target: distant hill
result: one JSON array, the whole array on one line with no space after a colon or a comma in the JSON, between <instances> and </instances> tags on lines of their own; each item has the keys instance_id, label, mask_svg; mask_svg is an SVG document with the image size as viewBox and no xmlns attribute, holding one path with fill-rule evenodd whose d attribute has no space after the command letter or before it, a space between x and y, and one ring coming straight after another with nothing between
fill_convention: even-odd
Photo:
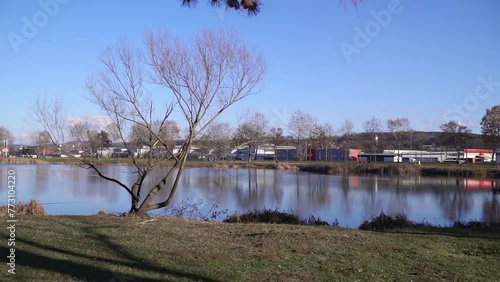
<instances>
[{"instance_id":1,"label":"distant hill","mask_svg":"<svg viewBox=\"0 0 500 282\"><path fill-rule=\"evenodd\" d=\"M427 150L440 149L439 138L440 132L432 132L414 131L411 135L409 134L402 137L401 144L401 149ZM398 144L397 139L391 133L385 132L377 133L378 139L378 150L387 149L398 149ZM375 141L372 136L366 133L355 133L352 138L352 147L361 148L373 148ZM469 148L490 149L483 143L482 135L478 134L471 134L467 146Z\"/></svg>"}]
</instances>

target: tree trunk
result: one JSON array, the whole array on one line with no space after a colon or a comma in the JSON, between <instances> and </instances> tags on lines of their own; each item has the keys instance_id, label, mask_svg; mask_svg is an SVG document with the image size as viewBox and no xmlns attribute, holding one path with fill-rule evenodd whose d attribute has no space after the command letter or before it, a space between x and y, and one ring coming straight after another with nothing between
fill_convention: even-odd
<instances>
[{"instance_id":1,"label":"tree trunk","mask_svg":"<svg viewBox=\"0 0 500 282\"><path fill-rule=\"evenodd\" d=\"M251 159L251 150L252 148L250 144L248 144L249 148L248 148L247 163L250 163Z\"/></svg>"}]
</instances>

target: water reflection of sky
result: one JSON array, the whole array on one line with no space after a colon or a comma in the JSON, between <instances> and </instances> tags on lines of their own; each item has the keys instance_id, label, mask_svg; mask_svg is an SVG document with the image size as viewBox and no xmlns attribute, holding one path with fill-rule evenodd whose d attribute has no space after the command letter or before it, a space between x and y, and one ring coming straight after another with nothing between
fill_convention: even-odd
<instances>
[{"instance_id":1,"label":"water reflection of sky","mask_svg":"<svg viewBox=\"0 0 500 282\"><path fill-rule=\"evenodd\" d=\"M356 227L364 220L383 212L390 214L398 212L404 213L412 220L419 222L425 221L438 225L448 225L456 220L500 220L500 195L492 193L491 185L497 185L496 180L431 177L342 176L320 175L298 172L251 169L223 169L195 168L185 170L174 200L174 206L186 201L193 204L202 202L200 209L201 214L207 213L214 204L218 206L215 210L242 211L257 208L269 208L296 212L303 217L314 215L331 222L336 218L341 226ZM101 209L116 212L124 212L130 208L130 199L127 192L115 184L101 178L92 171L72 166L56 165L1 165L0 174L0 194L0 203L7 202L7 169L16 169L17 199L26 201L32 198L40 200L44 205L48 214L95 214ZM128 167L108 166L102 168L106 175L114 177L128 185L134 182L135 176ZM145 184L151 186L160 181L167 168L160 168L147 179ZM160 192L160 197L167 197L168 189Z\"/></svg>"}]
</instances>

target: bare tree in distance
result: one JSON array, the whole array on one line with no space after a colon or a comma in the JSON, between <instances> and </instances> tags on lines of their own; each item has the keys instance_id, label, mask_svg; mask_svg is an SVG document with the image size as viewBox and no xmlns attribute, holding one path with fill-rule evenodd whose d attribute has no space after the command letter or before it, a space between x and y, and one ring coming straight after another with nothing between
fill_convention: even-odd
<instances>
[{"instance_id":1,"label":"bare tree in distance","mask_svg":"<svg viewBox=\"0 0 500 282\"><path fill-rule=\"evenodd\" d=\"M490 148L494 151L500 147L500 105L496 105L489 109L487 109L485 114L482 119L480 123L484 142ZM492 163L494 159L492 155Z\"/></svg>"},{"instance_id":2,"label":"bare tree in distance","mask_svg":"<svg viewBox=\"0 0 500 282\"><path fill-rule=\"evenodd\" d=\"M7 155L7 153L1 152L1 149L8 149L11 155L13 152L14 137L13 135L8 129L3 126L0 126L0 157L1 156Z\"/></svg>"},{"instance_id":3,"label":"bare tree in distance","mask_svg":"<svg viewBox=\"0 0 500 282\"><path fill-rule=\"evenodd\" d=\"M302 161L307 159L307 151L308 147L309 137L314 129L317 122L316 118L308 113L298 110L291 114L288 124L288 127L291 133L297 142L297 156L301 162Z\"/></svg>"},{"instance_id":4,"label":"bare tree in distance","mask_svg":"<svg viewBox=\"0 0 500 282\"><path fill-rule=\"evenodd\" d=\"M84 149L84 156L90 158L94 157L99 158L98 151L111 145L111 140L109 137L110 135L107 131L95 129L89 122L84 121L73 124L69 127L69 132L73 140L77 142L79 148ZM76 152L72 152L73 154Z\"/></svg>"},{"instance_id":5,"label":"bare tree in distance","mask_svg":"<svg viewBox=\"0 0 500 282\"><path fill-rule=\"evenodd\" d=\"M374 116L368 120L364 122L363 122L362 126L365 132L370 134L374 136L377 133L381 132L382 128L382 124L380 120Z\"/></svg>"},{"instance_id":6,"label":"bare tree in distance","mask_svg":"<svg viewBox=\"0 0 500 282\"><path fill-rule=\"evenodd\" d=\"M107 125L106 124L105 129L104 127L105 131L109 133L109 136L112 141L112 142L119 141L120 139L120 131L116 124L111 123Z\"/></svg>"},{"instance_id":7,"label":"bare tree in distance","mask_svg":"<svg viewBox=\"0 0 500 282\"><path fill-rule=\"evenodd\" d=\"M263 0L209 0L207 1L212 7L216 8L225 7L226 9L239 10L246 10L249 16L253 16L257 15L260 11L263 4ZM346 9L348 5L354 6L357 10L357 6L365 0L338 0L339 6L342 6ZM200 1L196 0L182 0L182 6L193 7Z\"/></svg>"},{"instance_id":8,"label":"bare tree in distance","mask_svg":"<svg viewBox=\"0 0 500 282\"><path fill-rule=\"evenodd\" d=\"M387 129L390 133L392 133L395 138L397 142L398 148L398 162L402 161L401 160L400 156L401 142L403 135L408 133L411 129L410 122L408 118L402 117L401 118L389 119L388 119L386 123Z\"/></svg>"},{"instance_id":9,"label":"bare tree in distance","mask_svg":"<svg viewBox=\"0 0 500 282\"><path fill-rule=\"evenodd\" d=\"M285 144L285 138L283 130L283 128L279 127L272 127L269 131L270 139L275 146L281 146Z\"/></svg>"},{"instance_id":10,"label":"bare tree in distance","mask_svg":"<svg viewBox=\"0 0 500 282\"><path fill-rule=\"evenodd\" d=\"M333 137L334 131L332 125L328 123L324 123L323 125L316 124L311 132L309 137L310 141L311 147L320 150L318 156L319 156L319 160L324 161L328 161L328 150L331 146L333 141Z\"/></svg>"},{"instance_id":11,"label":"bare tree in distance","mask_svg":"<svg viewBox=\"0 0 500 282\"><path fill-rule=\"evenodd\" d=\"M50 138L50 134L46 131L37 131L32 133L30 137L32 144L36 146L37 148L36 150L38 155L39 154L41 153L44 158L46 155L46 148L52 143ZM40 149L41 147L41 151L40 153Z\"/></svg>"},{"instance_id":12,"label":"bare tree in distance","mask_svg":"<svg viewBox=\"0 0 500 282\"><path fill-rule=\"evenodd\" d=\"M467 140L471 131L466 127L468 126L463 125L456 121L452 120L448 122L440 125L441 133L439 137L439 143L449 149L455 150L457 153L456 161L458 166L460 164L460 153L467 145Z\"/></svg>"},{"instance_id":13,"label":"bare tree in distance","mask_svg":"<svg viewBox=\"0 0 500 282\"><path fill-rule=\"evenodd\" d=\"M219 160L224 158L226 154L230 152L233 135L233 130L231 125L227 122L220 122L216 120L209 125L197 141L204 148L211 158L213 160Z\"/></svg>"},{"instance_id":14,"label":"bare tree in distance","mask_svg":"<svg viewBox=\"0 0 500 282\"><path fill-rule=\"evenodd\" d=\"M65 136L67 133L66 116L66 112L63 105L63 100L62 95L58 95L57 97L52 100L48 100L46 95L39 95L31 106L30 114L32 119L43 127L45 132L47 132L52 144L56 145L58 147L65 142Z\"/></svg>"},{"instance_id":15,"label":"bare tree in distance","mask_svg":"<svg viewBox=\"0 0 500 282\"><path fill-rule=\"evenodd\" d=\"M380 120L374 116L373 117L366 121L362 124L364 131L367 135L368 139L366 140L367 144L365 143L367 146L372 148L371 151L376 154L378 143L378 137L377 133L380 133L382 129L382 124ZM372 161L371 158L370 161Z\"/></svg>"},{"instance_id":16,"label":"bare tree in distance","mask_svg":"<svg viewBox=\"0 0 500 282\"><path fill-rule=\"evenodd\" d=\"M350 120L346 119L341 123L339 128L338 131L340 136L340 140L339 144L342 149L344 150L345 154L345 161L347 161L349 157L349 150L351 146L352 139L354 132L354 125Z\"/></svg>"},{"instance_id":17,"label":"bare tree in distance","mask_svg":"<svg viewBox=\"0 0 500 282\"><path fill-rule=\"evenodd\" d=\"M164 155L169 154L169 150L163 149L158 149L153 145L161 140L163 146L173 151L175 145L175 141L180 138L180 130L175 121L166 119L168 120L153 120L151 124L151 130L157 133L154 135L150 134L150 129L137 123L133 124L128 139L130 146L131 153L138 155L138 157L144 157L144 154Z\"/></svg>"},{"instance_id":18,"label":"bare tree in distance","mask_svg":"<svg viewBox=\"0 0 500 282\"><path fill-rule=\"evenodd\" d=\"M149 186L144 185L146 177L167 159L151 153L145 155L143 160L139 161L135 155L131 154L132 165L131 169L137 178L130 186L116 178L103 174L99 167L92 160L81 160L83 167L94 170L100 177L114 183L123 189L131 196L131 206L128 214L144 217L149 211L165 207L170 204L177 189L192 144L205 128L230 106L251 94L259 92L258 87L266 72L266 64L262 55L248 49L233 30L203 31L196 35L193 41L187 42L166 32L152 33L148 31L145 35L145 48L132 48L123 41L114 46L104 50L99 58L102 68L86 80L90 99L106 113L112 122L113 135L117 136L130 153L133 147L130 141L133 127L144 129L143 145L149 148L150 152L162 150L172 160L171 167L155 185ZM181 112L188 129L179 152L174 153L166 140L162 139L162 131L174 110ZM39 122L46 130L52 128L53 123L51 107L36 107L41 104L37 99L34 108ZM154 104L145 86L150 82L164 87L165 105ZM166 191L164 198L156 199L161 191ZM63 115L58 115L58 120L64 120Z\"/></svg>"},{"instance_id":19,"label":"bare tree in distance","mask_svg":"<svg viewBox=\"0 0 500 282\"><path fill-rule=\"evenodd\" d=\"M235 133L234 140L237 142L238 146L245 145L249 146L248 155L248 160L250 163L252 149L255 149L255 153L254 157L256 160L259 145L265 142L267 137L268 125L268 121L264 114L256 111L253 115L248 115L241 121L240 121Z\"/></svg>"},{"instance_id":20,"label":"bare tree in distance","mask_svg":"<svg viewBox=\"0 0 500 282\"><path fill-rule=\"evenodd\" d=\"M282 146L284 145L286 140L284 135L283 128L279 127L273 127L269 130L269 134L270 140L274 146L274 158L273 160L276 164L278 160L278 152L277 148L278 146Z\"/></svg>"}]
</instances>

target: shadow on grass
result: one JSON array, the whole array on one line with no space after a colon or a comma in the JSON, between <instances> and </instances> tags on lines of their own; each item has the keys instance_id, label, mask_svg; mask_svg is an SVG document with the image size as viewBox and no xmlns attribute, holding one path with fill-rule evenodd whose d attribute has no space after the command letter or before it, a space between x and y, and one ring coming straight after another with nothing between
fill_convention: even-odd
<instances>
[{"instance_id":1,"label":"shadow on grass","mask_svg":"<svg viewBox=\"0 0 500 282\"><path fill-rule=\"evenodd\" d=\"M102 226L89 226L87 222L81 222L88 226L82 226L79 229L87 234L91 239L104 248L113 251L115 257L124 258L120 260L105 258L97 258L94 256L78 252L78 250L67 250L54 246L42 244L18 236L15 241L37 248L61 254L67 257L72 257L77 259L62 259L54 258L49 255L42 255L27 251L20 247L16 248L16 256L20 266L35 269L44 270L52 273L56 272L73 279L89 281L110 281L118 282L141 281L167 281L173 277L180 279L185 279L199 281L219 281L208 277L171 268L161 267L140 257L133 254L123 246L112 242L112 237L103 234L98 231L107 228L111 228L118 225ZM163 275L168 277L160 278L149 278L139 274L145 272ZM113 270L112 266L117 269L122 268L133 269L135 274L126 273L118 270ZM0 247L2 253L8 253L8 249L4 247ZM59 224L72 227L60 221ZM102 267L96 265L96 262L102 263Z\"/></svg>"}]
</instances>

